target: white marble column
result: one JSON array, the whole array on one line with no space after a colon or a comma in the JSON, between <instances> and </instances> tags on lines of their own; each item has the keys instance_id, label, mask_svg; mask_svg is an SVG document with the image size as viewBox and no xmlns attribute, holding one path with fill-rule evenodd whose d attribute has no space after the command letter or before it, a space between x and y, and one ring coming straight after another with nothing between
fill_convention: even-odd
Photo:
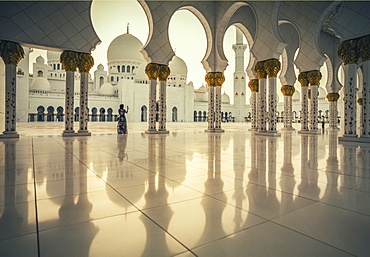
<instances>
[{"instance_id":1,"label":"white marble column","mask_svg":"<svg viewBox=\"0 0 370 257\"><path fill-rule=\"evenodd\" d=\"M169 132L166 128L166 92L167 82L166 84L167 79L170 74L170 70L168 65L159 65L159 75L158 73L159 81L159 124L158 133L168 134Z\"/></svg>"},{"instance_id":2,"label":"white marble column","mask_svg":"<svg viewBox=\"0 0 370 257\"><path fill-rule=\"evenodd\" d=\"M159 72L159 68L158 64L150 63L146 66L146 67L145 71L150 81L149 84L149 99L148 126L148 130L144 132L147 133L156 133L156 116L155 118L156 110L156 94L157 80Z\"/></svg>"},{"instance_id":3,"label":"white marble column","mask_svg":"<svg viewBox=\"0 0 370 257\"><path fill-rule=\"evenodd\" d=\"M295 90L294 86L287 85L283 85L285 86L282 86L281 91L283 93L284 97L284 113L283 117L284 121L284 126L282 130L285 131L294 131L294 129L292 126L292 95L294 94Z\"/></svg>"},{"instance_id":4,"label":"white marble column","mask_svg":"<svg viewBox=\"0 0 370 257\"><path fill-rule=\"evenodd\" d=\"M74 136L74 122L73 118L74 110L74 87L75 73L78 63L78 53L70 51L64 51L60 57L61 62L66 72L66 79L65 102L65 129L63 132L62 136Z\"/></svg>"},{"instance_id":5,"label":"white marble column","mask_svg":"<svg viewBox=\"0 0 370 257\"><path fill-rule=\"evenodd\" d=\"M255 71L258 76L259 81L258 82L259 86L258 97L258 133L263 133L267 132L266 109L266 82L267 74L265 70L264 63L263 61L259 62L255 65Z\"/></svg>"},{"instance_id":6,"label":"white marble column","mask_svg":"<svg viewBox=\"0 0 370 257\"><path fill-rule=\"evenodd\" d=\"M268 104L269 124L267 132L271 135L276 136L277 136L281 135L277 133L276 123L277 123L276 119L277 119L276 115L277 109L277 98L276 100L277 92L276 88L277 78L277 74L280 70L281 64L280 66L280 61L276 59L270 59L264 62L264 64L265 70L268 76L268 88L269 86L268 95Z\"/></svg>"},{"instance_id":7,"label":"white marble column","mask_svg":"<svg viewBox=\"0 0 370 257\"><path fill-rule=\"evenodd\" d=\"M298 77L298 79L301 84L301 116L300 118L301 128L299 132L300 133L304 133L308 132L308 84L307 73L303 72L301 72Z\"/></svg>"},{"instance_id":8,"label":"white marble column","mask_svg":"<svg viewBox=\"0 0 370 257\"><path fill-rule=\"evenodd\" d=\"M250 103L251 109L251 128L248 130L252 131L256 131L258 130L258 126L257 122L258 118L257 110L257 101L259 88L258 79L253 79L249 81L248 85L251 90L251 99Z\"/></svg>"},{"instance_id":9,"label":"white marble column","mask_svg":"<svg viewBox=\"0 0 370 257\"><path fill-rule=\"evenodd\" d=\"M340 97L338 93L328 93L327 96L326 96L329 102L329 129L332 130L339 130L338 125L337 127L338 120L337 102L339 98Z\"/></svg>"},{"instance_id":10,"label":"white marble column","mask_svg":"<svg viewBox=\"0 0 370 257\"><path fill-rule=\"evenodd\" d=\"M345 80L344 85L344 131L343 138L355 138L357 137L356 128L356 98L357 76L357 62L359 57L358 53L357 44L357 40L348 40L343 42L342 42L338 48L338 56L343 60ZM341 140L341 138L338 139ZM342 140L348 140L344 139Z\"/></svg>"},{"instance_id":11,"label":"white marble column","mask_svg":"<svg viewBox=\"0 0 370 257\"><path fill-rule=\"evenodd\" d=\"M17 43L6 41L0 41L0 54L5 64L5 129L0 136L0 138L19 138L19 135L16 129L16 68L19 62L24 56L24 52L22 47Z\"/></svg>"},{"instance_id":12,"label":"white marble column","mask_svg":"<svg viewBox=\"0 0 370 257\"><path fill-rule=\"evenodd\" d=\"M313 71L308 72L307 77L310 84L311 92L311 100L310 121L310 125L309 129L310 133L317 134L321 133L318 129L318 89L319 83L322 77L321 72L317 70Z\"/></svg>"},{"instance_id":13,"label":"white marble column","mask_svg":"<svg viewBox=\"0 0 370 257\"><path fill-rule=\"evenodd\" d=\"M92 68L94 64L94 60L92 56L89 54L84 53L80 53L79 56L79 62L78 66L80 73L80 91L79 122L79 126L78 135L90 136L91 134L88 130L88 77L90 69Z\"/></svg>"},{"instance_id":14,"label":"white marble column","mask_svg":"<svg viewBox=\"0 0 370 257\"><path fill-rule=\"evenodd\" d=\"M209 132L224 132L221 127L221 87L225 79L223 73L219 72L210 72L206 74L205 79L207 83L208 87L208 119L207 117L208 124L208 128L204 131Z\"/></svg>"},{"instance_id":15,"label":"white marble column","mask_svg":"<svg viewBox=\"0 0 370 257\"><path fill-rule=\"evenodd\" d=\"M361 57L363 62L362 66L363 76L363 90L362 111L363 115L362 124L361 138L370 138L370 34L359 39L358 44L359 54Z\"/></svg>"}]
</instances>

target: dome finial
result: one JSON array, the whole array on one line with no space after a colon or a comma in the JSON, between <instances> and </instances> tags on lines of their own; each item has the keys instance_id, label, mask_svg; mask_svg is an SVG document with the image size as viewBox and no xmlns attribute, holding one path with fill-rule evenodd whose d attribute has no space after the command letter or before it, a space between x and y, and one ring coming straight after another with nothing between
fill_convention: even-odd
<instances>
[{"instance_id":1,"label":"dome finial","mask_svg":"<svg viewBox=\"0 0 370 257\"><path fill-rule=\"evenodd\" d=\"M129 22L127 22L127 34L129 34Z\"/></svg>"}]
</instances>

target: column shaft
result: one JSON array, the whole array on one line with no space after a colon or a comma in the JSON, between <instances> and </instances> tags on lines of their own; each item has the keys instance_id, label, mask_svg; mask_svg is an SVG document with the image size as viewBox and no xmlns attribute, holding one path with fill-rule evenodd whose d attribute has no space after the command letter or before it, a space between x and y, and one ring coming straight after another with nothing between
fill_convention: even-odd
<instances>
[{"instance_id":1,"label":"column shaft","mask_svg":"<svg viewBox=\"0 0 370 257\"><path fill-rule=\"evenodd\" d=\"M7 137L19 137L19 136L16 130L16 65L6 64L5 67L5 102L5 129L4 134L8 134ZM15 134L11 136L9 134Z\"/></svg>"},{"instance_id":2,"label":"column shaft","mask_svg":"<svg viewBox=\"0 0 370 257\"><path fill-rule=\"evenodd\" d=\"M292 96L284 96L284 113L283 117L284 121L284 129L287 130L293 130L292 123Z\"/></svg>"},{"instance_id":3,"label":"column shaft","mask_svg":"<svg viewBox=\"0 0 370 257\"><path fill-rule=\"evenodd\" d=\"M357 73L356 75L357 65L355 64L348 64L344 66L345 77L344 94L344 132L343 137L357 137L356 130L356 91Z\"/></svg>"},{"instance_id":4,"label":"column shaft","mask_svg":"<svg viewBox=\"0 0 370 257\"><path fill-rule=\"evenodd\" d=\"M221 86L217 86L215 87L214 88L215 92L214 97L214 109L215 117L214 116L215 123L214 121L215 127L213 127L217 130L220 130L221 128Z\"/></svg>"},{"instance_id":5,"label":"column shaft","mask_svg":"<svg viewBox=\"0 0 370 257\"><path fill-rule=\"evenodd\" d=\"M329 102L329 128L336 129L340 129L337 126L337 119L338 115L337 106L337 101L333 101Z\"/></svg>"},{"instance_id":6,"label":"column shaft","mask_svg":"<svg viewBox=\"0 0 370 257\"><path fill-rule=\"evenodd\" d=\"M160 81L159 96L159 131L166 131L166 85L166 81Z\"/></svg>"},{"instance_id":7,"label":"column shaft","mask_svg":"<svg viewBox=\"0 0 370 257\"><path fill-rule=\"evenodd\" d=\"M257 122L258 120L257 115L257 101L258 93L256 92L252 92L251 99L251 130L255 131L258 130L258 126Z\"/></svg>"},{"instance_id":8,"label":"column shaft","mask_svg":"<svg viewBox=\"0 0 370 257\"><path fill-rule=\"evenodd\" d=\"M66 81L65 102L65 129L62 133L74 133L73 112L74 114L74 76L75 72L70 71L66 71Z\"/></svg>"},{"instance_id":9,"label":"column shaft","mask_svg":"<svg viewBox=\"0 0 370 257\"><path fill-rule=\"evenodd\" d=\"M310 131L316 132L317 131L318 131L318 90L318 85L312 85L310 86L311 90L311 97L310 116Z\"/></svg>"},{"instance_id":10,"label":"column shaft","mask_svg":"<svg viewBox=\"0 0 370 257\"><path fill-rule=\"evenodd\" d=\"M208 125L208 130L212 131L215 127L215 106L214 101L215 87L211 86L209 86L208 89L208 115L207 119Z\"/></svg>"},{"instance_id":11,"label":"column shaft","mask_svg":"<svg viewBox=\"0 0 370 257\"><path fill-rule=\"evenodd\" d=\"M258 102L259 108L259 115L258 120L259 120L258 124L259 126L258 131L261 132L265 132L267 131L266 124L267 124L266 119L266 79L259 79L259 93L258 91L259 97L259 104Z\"/></svg>"},{"instance_id":12,"label":"column shaft","mask_svg":"<svg viewBox=\"0 0 370 257\"><path fill-rule=\"evenodd\" d=\"M301 127L301 131L308 131L308 87L304 87L301 87L301 97L302 95L301 102L301 113L300 117Z\"/></svg>"},{"instance_id":13,"label":"column shaft","mask_svg":"<svg viewBox=\"0 0 370 257\"><path fill-rule=\"evenodd\" d=\"M79 133L87 133L88 131L88 81L88 73L80 73L80 94L79 123Z\"/></svg>"},{"instance_id":14,"label":"column shaft","mask_svg":"<svg viewBox=\"0 0 370 257\"><path fill-rule=\"evenodd\" d=\"M276 118L277 104L276 97L277 93L276 86L276 77L269 77L268 80L269 87L268 96L268 102L269 106L268 110L269 118L269 125L268 132L271 133L275 133L277 132L276 127Z\"/></svg>"},{"instance_id":15,"label":"column shaft","mask_svg":"<svg viewBox=\"0 0 370 257\"><path fill-rule=\"evenodd\" d=\"M361 137L370 137L370 61L366 61L364 62L363 63L363 101L362 108L363 118L362 122L363 126L362 129Z\"/></svg>"},{"instance_id":16,"label":"column shaft","mask_svg":"<svg viewBox=\"0 0 370 257\"><path fill-rule=\"evenodd\" d=\"M155 131L156 129L156 92L157 80L150 80L149 89L149 112L148 127L148 131Z\"/></svg>"}]
</instances>

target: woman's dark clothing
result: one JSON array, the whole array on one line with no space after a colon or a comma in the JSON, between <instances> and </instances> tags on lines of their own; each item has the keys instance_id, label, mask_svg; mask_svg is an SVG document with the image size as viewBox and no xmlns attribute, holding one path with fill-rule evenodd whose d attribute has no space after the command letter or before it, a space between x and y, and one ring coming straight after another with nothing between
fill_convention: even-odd
<instances>
[{"instance_id":1,"label":"woman's dark clothing","mask_svg":"<svg viewBox=\"0 0 370 257\"><path fill-rule=\"evenodd\" d=\"M128 112L124 109L119 109L119 115L118 119L117 130L118 134L126 134L128 133L127 128L127 123L125 115Z\"/></svg>"}]
</instances>

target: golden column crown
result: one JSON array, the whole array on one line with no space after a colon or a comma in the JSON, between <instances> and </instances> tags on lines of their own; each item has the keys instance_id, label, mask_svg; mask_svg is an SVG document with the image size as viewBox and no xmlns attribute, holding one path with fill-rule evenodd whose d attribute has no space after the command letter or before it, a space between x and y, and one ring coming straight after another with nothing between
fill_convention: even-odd
<instances>
[{"instance_id":1,"label":"golden column crown","mask_svg":"<svg viewBox=\"0 0 370 257\"><path fill-rule=\"evenodd\" d=\"M258 79L251 79L248 84L248 86L252 92L258 92L259 90L259 83Z\"/></svg>"},{"instance_id":2,"label":"golden column crown","mask_svg":"<svg viewBox=\"0 0 370 257\"><path fill-rule=\"evenodd\" d=\"M320 71L316 70L312 71L309 71L307 74L307 78L308 80L311 85L319 85L320 81L322 77L322 75Z\"/></svg>"},{"instance_id":3,"label":"golden column crown","mask_svg":"<svg viewBox=\"0 0 370 257\"><path fill-rule=\"evenodd\" d=\"M254 69L257 75L258 75L258 79L265 79L267 78L267 74L264 66L264 61L259 61L261 62L257 62L255 66L255 69Z\"/></svg>"},{"instance_id":4,"label":"golden column crown","mask_svg":"<svg viewBox=\"0 0 370 257\"><path fill-rule=\"evenodd\" d=\"M281 88L281 92L282 92L284 96L292 96L294 94L295 90L294 86L288 85L283 85Z\"/></svg>"},{"instance_id":5,"label":"golden column crown","mask_svg":"<svg viewBox=\"0 0 370 257\"><path fill-rule=\"evenodd\" d=\"M298 80L301 84L302 87L307 87L309 83L307 76L307 72L301 72L298 76Z\"/></svg>"},{"instance_id":6,"label":"golden column crown","mask_svg":"<svg viewBox=\"0 0 370 257\"><path fill-rule=\"evenodd\" d=\"M71 51L63 51L61 55L60 56L60 62L62 63L65 70L66 71L70 71L75 72L79 62L79 54L75 52Z\"/></svg>"},{"instance_id":7,"label":"golden column crown","mask_svg":"<svg viewBox=\"0 0 370 257\"><path fill-rule=\"evenodd\" d=\"M155 63L150 63L146 65L145 72L149 79L150 80L157 80L159 73L159 65Z\"/></svg>"},{"instance_id":8,"label":"golden column crown","mask_svg":"<svg viewBox=\"0 0 370 257\"><path fill-rule=\"evenodd\" d=\"M170 69L168 65L158 65L158 75L159 81L166 81L167 79L170 75Z\"/></svg>"},{"instance_id":9,"label":"golden column crown","mask_svg":"<svg viewBox=\"0 0 370 257\"><path fill-rule=\"evenodd\" d=\"M339 58L343 60L344 65L351 64L357 64L358 58L359 58L358 53L357 44L357 40L352 40L343 41L338 48L338 49L337 53Z\"/></svg>"},{"instance_id":10,"label":"golden column crown","mask_svg":"<svg viewBox=\"0 0 370 257\"><path fill-rule=\"evenodd\" d=\"M358 98L357 102L359 105L363 105L363 98Z\"/></svg>"},{"instance_id":11,"label":"golden column crown","mask_svg":"<svg viewBox=\"0 0 370 257\"><path fill-rule=\"evenodd\" d=\"M370 35L368 35L363 37L358 40L358 44L359 54L362 59L363 62L369 61L370 59Z\"/></svg>"},{"instance_id":12,"label":"golden column crown","mask_svg":"<svg viewBox=\"0 0 370 257\"><path fill-rule=\"evenodd\" d=\"M6 65L18 65L19 61L24 57L24 51L22 47L17 43L9 41L0 41L0 55Z\"/></svg>"},{"instance_id":13,"label":"golden column crown","mask_svg":"<svg viewBox=\"0 0 370 257\"><path fill-rule=\"evenodd\" d=\"M94 60L91 54L85 53L79 53L79 57L78 66L80 73L89 73L90 69L92 68L94 64Z\"/></svg>"},{"instance_id":14,"label":"golden column crown","mask_svg":"<svg viewBox=\"0 0 370 257\"><path fill-rule=\"evenodd\" d=\"M264 62L264 67L266 72L269 77L277 77L278 72L280 71L281 67L280 61L277 59L269 59Z\"/></svg>"},{"instance_id":15,"label":"golden column crown","mask_svg":"<svg viewBox=\"0 0 370 257\"><path fill-rule=\"evenodd\" d=\"M208 72L205 77L205 81L206 81L209 87L217 87L217 86L221 87L225 80L224 74L221 72Z\"/></svg>"},{"instance_id":16,"label":"golden column crown","mask_svg":"<svg viewBox=\"0 0 370 257\"><path fill-rule=\"evenodd\" d=\"M329 102L333 102L338 100L340 97L339 93L328 93L326 97L327 98Z\"/></svg>"}]
</instances>

